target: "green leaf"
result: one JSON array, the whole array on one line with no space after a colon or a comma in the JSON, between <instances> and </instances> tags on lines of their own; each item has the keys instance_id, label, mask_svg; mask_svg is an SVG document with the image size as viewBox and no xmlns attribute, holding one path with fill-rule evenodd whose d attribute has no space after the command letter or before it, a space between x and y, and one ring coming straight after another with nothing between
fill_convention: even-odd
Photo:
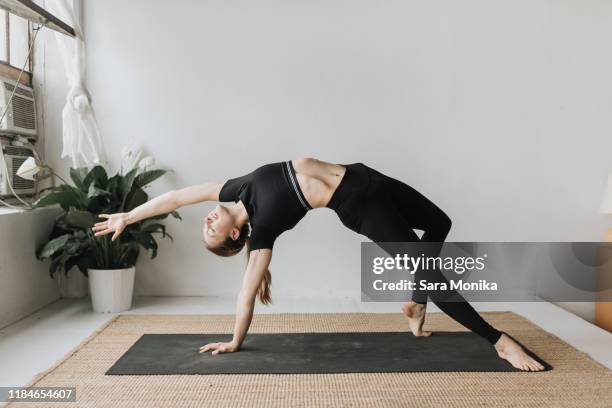
<instances>
[{"instance_id":1,"label":"green leaf","mask_svg":"<svg viewBox=\"0 0 612 408\"><path fill-rule=\"evenodd\" d=\"M135 177L136 179L137 167L128 172L128 174L123 177L120 181L119 187L119 191L121 200L121 204L118 211L123 212L127 196L130 192L134 183Z\"/></svg>"},{"instance_id":2,"label":"green leaf","mask_svg":"<svg viewBox=\"0 0 612 408\"><path fill-rule=\"evenodd\" d=\"M138 257L139 251L139 246L137 242L133 241L127 243L122 247L123 252L120 257L119 262L119 266L121 268L134 266Z\"/></svg>"},{"instance_id":3,"label":"green leaf","mask_svg":"<svg viewBox=\"0 0 612 408\"><path fill-rule=\"evenodd\" d=\"M150 223L142 227L141 231L144 232L153 232L159 230L157 229L161 229L165 231L165 227L163 224L159 223Z\"/></svg>"},{"instance_id":4,"label":"green leaf","mask_svg":"<svg viewBox=\"0 0 612 408\"><path fill-rule=\"evenodd\" d=\"M71 238L71 234L67 234L61 236L57 238L52 239L38 249L37 254L37 259L43 259L48 258L55 254L58 250L63 250L65 243Z\"/></svg>"},{"instance_id":5,"label":"green leaf","mask_svg":"<svg viewBox=\"0 0 612 408\"><path fill-rule=\"evenodd\" d=\"M68 185L61 185L53 191L41 198L37 200L34 204L35 207L43 207L58 204L67 212L70 207L83 208L84 206L85 198L80 190L74 188Z\"/></svg>"},{"instance_id":6,"label":"green leaf","mask_svg":"<svg viewBox=\"0 0 612 408\"><path fill-rule=\"evenodd\" d=\"M139 186L135 186L131 193L129 194L124 207L123 211L130 211L135 208L142 204L146 203L148 200L148 196L146 192Z\"/></svg>"},{"instance_id":7,"label":"green leaf","mask_svg":"<svg viewBox=\"0 0 612 408\"><path fill-rule=\"evenodd\" d=\"M78 259L76 264L80 271L86 276L88 276L89 261L90 257L86 256L81 256L83 257L76 258Z\"/></svg>"},{"instance_id":8,"label":"green leaf","mask_svg":"<svg viewBox=\"0 0 612 408\"><path fill-rule=\"evenodd\" d=\"M71 257L65 262L65 266L66 272L70 271L70 269L77 264L77 257Z\"/></svg>"},{"instance_id":9,"label":"green leaf","mask_svg":"<svg viewBox=\"0 0 612 408\"><path fill-rule=\"evenodd\" d=\"M108 191L97 187L93 184L90 184L89 188L87 191L87 197L90 199L100 196L112 196L112 194Z\"/></svg>"},{"instance_id":10,"label":"green leaf","mask_svg":"<svg viewBox=\"0 0 612 408\"><path fill-rule=\"evenodd\" d=\"M52 238L62 235L66 233L71 233L71 234L82 229L80 227L76 227L68 223L67 218L68 212L63 212L57 217L55 222L54 229L49 237Z\"/></svg>"},{"instance_id":11,"label":"green leaf","mask_svg":"<svg viewBox=\"0 0 612 408\"><path fill-rule=\"evenodd\" d=\"M107 196L98 196L90 199L87 207L87 211L91 212L92 214L111 213L115 212L111 202Z\"/></svg>"},{"instance_id":12,"label":"green leaf","mask_svg":"<svg viewBox=\"0 0 612 408\"><path fill-rule=\"evenodd\" d=\"M132 231L132 236L134 237L135 241L139 243L142 247L148 250L150 249L156 251L157 247L157 243L153 237L149 232Z\"/></svg>"},{"instance_id":13,"label":"green leaf","mask_svg":"<svg viewBox=\"0 0 612 408\"><path fill-rule=\"evenodd\" d=\"M76 187L82 190L82 191L86 191L86 189L83 189L83 182L86 176L88 171L87 167L73 168L71 166L70 171L70 176Z\"/></svg>"},{"instance_id":14,"label":"green leaf","mask_svg":"<svg viewBox=\"0 0 612 408\"><path fill-rule=\"evenodd\" d=\"M99 165L93 167L86 176L83 181L83 187L84 191L88 191L89 187L92 183L96 186L103 189L107 189L108 178L107 174L103 166Z\"/></svg>"},{"instance_id":15,"label":"green leaf","mask_svg":"<svg viewBox=\"0 0 612 408\"><path fill-rule=\"evenodd\" d=\"M140 186L140 187L144 187L163 175L167 173L167 170L161 169L152 170L146 171L138 175L135 180L136 184Z\"/></svg>"},{"instance_id":16,"label":"green leaf","mask_svg":"<svg viewBox=\"0 0 612 408\"><path fill-rule=\"evenodd\" d=\"M61 270L64 264L64 258L61 256L58 257L53 259L50 264L49 271L51 276L59 270Z\"/></svg>"},{"instance_id":17,"label":"green leaf","mask_svg":"<svg viewBox=\"0 0 612 408\"><path fill-rule=\"evenodd\" d=\"M80 241L79 241L72 239L66 243L64 253L68 256L73 256L79 253L80 248L81 250L81 245Z\"/></svg>"},{"instance_id":18,"label":"green leaf","mask_svg":"<svg viewBox=\"0 0 612 408\"><path fill-rule=\"evenodd\" d=\"M120 180L120 186L121 192L125 195L131 191L134 182L137 175L138 168L135 168L131 170Z\"/></svg>"},{"instance_id":19,"label":"green leaf","mask_svg":"<svg viewBox=\"0 0 612 408\"><path fill-rule=\"evenodd\" d=\"M134 241L135 241L141 245L146 249L150 249L151 247L151 243L152 237L150 233L143 233L139 231L133 230L129 232L134 239Z\"/></svg>"},{"instance_id":20,"label":"green leaf","mask_svg":"<svg viewBox=\"0 0 612 408\"><path fill-rule=\"evenodd\" d=\"M117 196L119 196L119 186L121 181L121 177L118 173L109 179L107 185L106 190Z\"/></svg>"},{"instance_id":21,"label":"green leaf","mask_svg":"<svg viewBox=\"0 0 612 408\"><path fill-rule=\"evenodd\" d=\"M158 252L158 246L157 242L153 236L151 236L152 245L151 246L152 255L151 253L151 259L153 259L157 256Z\"/></svg>"},{"instance_id":22,"label":"green leaf","mask_svg":"<svg viewBox=\"0 0 612 408\"><path fill-rule=\"evenodd\" d=\"M167 237L170 238L171 241L173 241L173 239L172 235L164 231L163 233L163 237Z\"/></svg>"},{"instance_id":23,"label":"green leaf","mask_svg":"<svg viewBox=\"0 0 612 408\"><path fill-rule=\"evenodd\" d=\"M118 254L117 267L122 268L134 266L136 262L138 256L139 246L137 242L133 241L128 241L120 246L118 250Z\"/></svg>"},{"instance_id":24,"label":"green leaf","mask_svg":"<svg viewBox=\"0 0 612 408\"><path fill-rule=\"evenodd\" d=\"M71 269L76 266L80 272L87 276L87 270L89 266L89 258L90 258L89 254L81 254L77 256L73 256L66 260L65 265L65 269L67 273Z\"/></svg>"},{"instance_id":25,"label":"green leaf","mask_svg":"<svg viewBox=\"0 0 612 408\"><path fill-rule=\"evenodd\" d=\"M91 212L85 211L70 209L66 215L66 221L69 225L85 229L86 228L91 228L96 222L96 218Z\"/></svg>"}]
</instances>

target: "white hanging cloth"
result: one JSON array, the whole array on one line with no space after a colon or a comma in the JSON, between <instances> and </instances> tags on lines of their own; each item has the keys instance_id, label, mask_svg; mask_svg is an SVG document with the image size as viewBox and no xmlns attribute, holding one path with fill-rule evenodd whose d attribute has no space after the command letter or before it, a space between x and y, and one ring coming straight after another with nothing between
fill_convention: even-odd
<instances>
[{"instance_id":1,"label":"white hanging cloth","mask_svg":"<svg viewBox=\"0 0 612 408\"><path fill-rule=\"evenodd\" d=\"M104 148L91 101L91 97L87 89L85 82L86 54L82 31L71 0L46 0L46 7L51 13L74 28L77 37L73 38L58 32L55 33L58 46L62 56L69 86L69 90L62 114L63 132L63 145L61 158L71 157L73 168L91 166L95 164L106 164Z\"/></svg>"}]
</instances>

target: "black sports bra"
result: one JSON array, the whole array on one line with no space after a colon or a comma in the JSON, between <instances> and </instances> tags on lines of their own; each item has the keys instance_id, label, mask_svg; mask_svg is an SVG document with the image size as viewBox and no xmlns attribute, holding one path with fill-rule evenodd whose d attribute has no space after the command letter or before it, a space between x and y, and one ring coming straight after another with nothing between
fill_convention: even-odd
<instances>
[{"instance_id":1,"label":"black sports bra","mask_svg":"<svg viewBox=\"0 0 612 408\"><path fill-rule=\"evenodd\" d=\"M299 186L291 160L263 165L250 173L240 177L230 179L225 182L219 193L219 201L224 202L235 202L242 201L248 214L251 228L251 250L267 248L272 248L276 239L281 233L294 227L305 215L312 208L305 198Z\"/></svg>"}]
</instances>

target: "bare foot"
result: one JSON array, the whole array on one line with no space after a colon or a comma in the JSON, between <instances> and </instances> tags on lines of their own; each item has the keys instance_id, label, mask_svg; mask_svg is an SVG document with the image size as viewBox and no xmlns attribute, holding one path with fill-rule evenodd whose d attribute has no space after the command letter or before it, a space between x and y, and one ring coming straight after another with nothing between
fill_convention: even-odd
<instances>
[{"instance_id":1,"label":"bare foot","mask_svg":"<svg viewBox=\"0 0 612 408\"><path fill-rule=\"evenodd\" d=\"M421 337L428 337L433 333L430 331L423 331L422 328L425 320L426 310L426 304L421 304L413 302L403 304L402 308L402 312L408 317L409 326L414 336Z\"/></svg>"},{"instance_id":2,"label":"bare foot","mask_svg":"<svg viewBox=\"0 0 612 408\"><path fill-rule=\"evenodd\" d=\"M494 346L500 357L508 361L516 368L526 371L542 371L545 367L527 354L521 346L504 333L503 332L501 338L496 342Z\"/></svg>"}]
</instances>

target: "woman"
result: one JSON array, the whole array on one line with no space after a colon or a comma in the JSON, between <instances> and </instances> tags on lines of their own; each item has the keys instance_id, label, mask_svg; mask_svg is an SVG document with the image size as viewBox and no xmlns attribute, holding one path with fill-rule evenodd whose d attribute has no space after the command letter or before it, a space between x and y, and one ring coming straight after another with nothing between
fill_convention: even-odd
<instances>
[{"instance_id":1,"label":"woman","mask_svg":"<svg viewBox=\"0 0 612 408\"><path fill-rule=\"evenodd\" d=\"M414 189L361 163L343 165L326 162L311 158L267 164L248 174L222 182L210 182L168 192L147 202L127 213L99 214L107 220L94 224L95 236L113 233L112 240L116 239L127 225L156 215L170 212L180 207L205 201L235 202L229 207L218 205L205 218L203 229L203 237L206 248L221 256L232 256L247 247L248 262L238 300L234 336L230 343L211 343L201 347L200 352L212 351L212 355L238 351L250 326L256 295L264 305L269 303L271 275L268 269L275 240L283 232L294 227L310 209L327 207L335 211L344 225L376 242L388 242L427 241L440 243L444 241L451 227L451 222L448 216L434 204ZM505 334L493 328L465 301L443 302L448 293L414 291L412 301L402 307L413 335L428 337L432 332L422 331L428 295L443 312L493 344L500 357L509 361L514 367L528 371L539 371L545 367L525 353L522 347ZM428 271L427 281L445 279L439 271ZM420 240L412 228L423 230L424 234ZM459 295L453 291L449 294L456 299ZM425 279L417 273L414 280Z\"/></svg>"}]
</instances>

